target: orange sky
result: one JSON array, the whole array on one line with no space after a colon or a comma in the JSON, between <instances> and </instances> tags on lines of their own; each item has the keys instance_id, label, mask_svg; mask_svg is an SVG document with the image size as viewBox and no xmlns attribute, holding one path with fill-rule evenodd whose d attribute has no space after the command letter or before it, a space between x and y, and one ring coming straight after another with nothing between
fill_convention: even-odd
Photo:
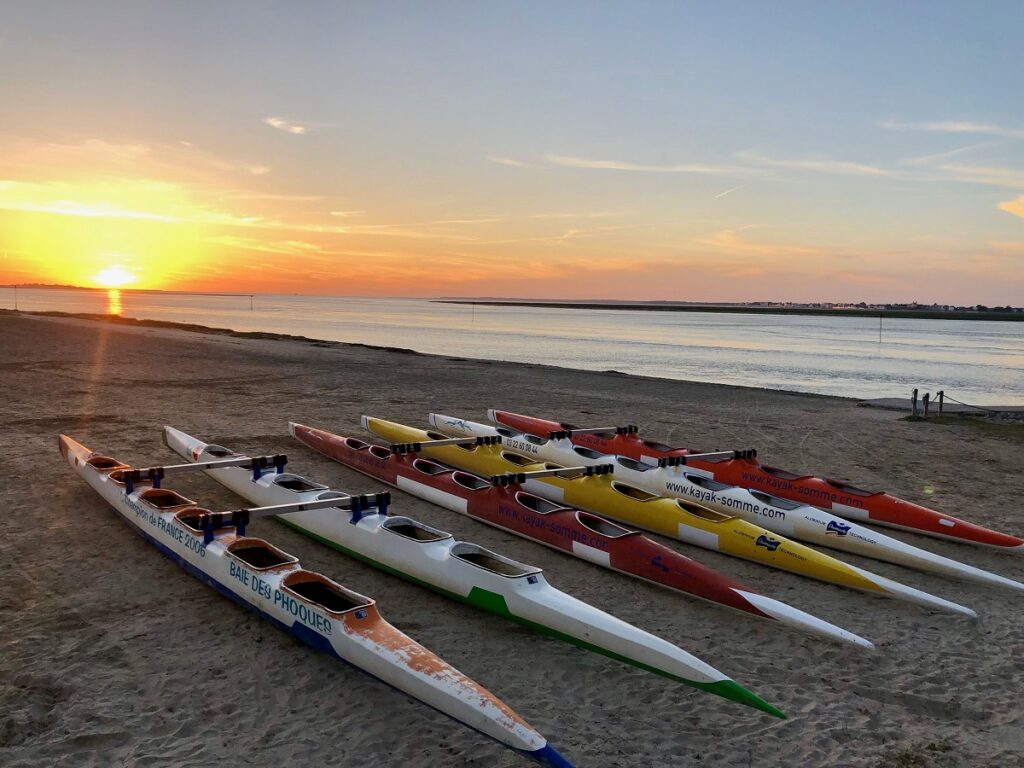
<instances>
[{"instance_id":1,"label":"orange sky","mask_svg":"<svg viewBox=\"0 0 1024 768\"><path fill-rule=\"evenodd\" d=\"M330 7L287 14L265 8L242 16L214 6L189 19L166 6L101 11L68 5L57 18L28 6L7 11L9 76L0 85L6 120L0 127L0 283L34 282L213 291L425 296L448 295L699 300L890 301L1020 304L1024 285L1024 119L1005 98L1014 66L992 69L983 55L952 43L977 24L989 31L985 50L1022 58L1012 35L1002 42L980 13L957 19L892 19L893 32L856 28L862 15L831 8L834 18L766 17L750 36L719 11L674 9L589 13L587 34L567 35L581 20L566 9L494 20L487 8L417 15L416 25ZM828 36L833 27L849 30L839 41ZM235 29L229 40L212 32Z\"/></svg>"}]
</instances>

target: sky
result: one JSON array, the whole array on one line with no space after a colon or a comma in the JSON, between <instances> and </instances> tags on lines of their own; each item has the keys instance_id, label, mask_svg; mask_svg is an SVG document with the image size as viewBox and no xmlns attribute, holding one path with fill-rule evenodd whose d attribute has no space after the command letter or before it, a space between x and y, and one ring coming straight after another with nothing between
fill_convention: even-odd
<instances>
[{"instance_id":1,"label":"sky","mask_svg":"<svg viewBox=\"0 0 1024 768\"><path fill-rule=\"evenodd\" d=\"M35 282L188 290L393 296L480 296L707 301L846 301L1021 305L1024 298L1024 2L687 3L96 2L5 3L0 11L0 283Z\"/></svg>"}]
</instances>

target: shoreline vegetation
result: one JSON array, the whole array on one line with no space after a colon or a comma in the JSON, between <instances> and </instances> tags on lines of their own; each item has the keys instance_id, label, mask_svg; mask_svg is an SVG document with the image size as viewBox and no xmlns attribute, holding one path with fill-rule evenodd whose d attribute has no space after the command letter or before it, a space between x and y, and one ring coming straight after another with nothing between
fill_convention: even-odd
<instances>
[{"instance_id":1,"label":"shoreline vegetation","mask_svg":"<svg viewBox=\"0 0 1024 768\"><path fill-rule=\"evenodd\" d=\"M878 309L854 307L837 308L801 306L771 306L744 304L698 304L667 302L589 302L482 299L482 300L444 298L433 300L434 303L469 305L598 310L622 310L666 312L727 313L789 315L807 315L837 317L857 317L989 321L1007 321L1024 322L1024 310L1006 311L991 309L965 310L911 309Z\"/></svg>"}]
</instances>

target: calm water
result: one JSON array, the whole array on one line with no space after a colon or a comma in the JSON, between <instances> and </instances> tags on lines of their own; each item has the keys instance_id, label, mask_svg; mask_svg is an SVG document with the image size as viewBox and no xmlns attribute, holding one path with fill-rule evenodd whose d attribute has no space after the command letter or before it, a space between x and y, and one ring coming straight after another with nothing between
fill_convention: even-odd
<instances>
[{"instance_id":1,"label":"calm water","mask_svg":"<svg viewBox=\"0 0 1024 768\"><path fill-rule=\"evenodd\" d=\"M591 370L615 370L661 377L783 389L856 397L906 397L914 387L933 392L941 388L958 400L981 405L1024 405L1024 323L884 319L880 344L878 318L857 318L575 310L451 305L412 299L379 299L273 296L257 296L251 311L248 298L121 293L119 303L123 316L185 322L244 330L295 334L324 339L411 348L421 352L550 364ZM111 310L110 297L102 292L18 289L20 309L103 313ZM0 307L14 307L14 291L0 288Z\"/></svg>"}]
</instances>

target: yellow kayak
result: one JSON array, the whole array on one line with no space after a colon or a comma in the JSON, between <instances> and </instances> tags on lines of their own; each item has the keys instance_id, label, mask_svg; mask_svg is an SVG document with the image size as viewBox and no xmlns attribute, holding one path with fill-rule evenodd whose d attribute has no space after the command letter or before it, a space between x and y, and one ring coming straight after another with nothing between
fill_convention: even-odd
<instances>
[{"instance_id":1,"label":"yellow kayak","mask_svg":"<svg viewBox=\"0 0 1024 768\"><path fill-rule=\"evenodd\" d=\"M691 501L661 497L617 480L613 474L574 478L548 477L526 480L526 489L554 502L580 508L691 544L842 586L904 599L934 608L950 610L951 602L850 565L734 516L715 511ZM457 445L431 446L427 444L420 449L423 456L483 476L528 472L559 468L557 464L536 462L504 450L500 444L469 446ZM450 436L371 417L363 416L362 422L365 429L393 443L406 443L445 439Z\"/></svg>"}]
</instances>

